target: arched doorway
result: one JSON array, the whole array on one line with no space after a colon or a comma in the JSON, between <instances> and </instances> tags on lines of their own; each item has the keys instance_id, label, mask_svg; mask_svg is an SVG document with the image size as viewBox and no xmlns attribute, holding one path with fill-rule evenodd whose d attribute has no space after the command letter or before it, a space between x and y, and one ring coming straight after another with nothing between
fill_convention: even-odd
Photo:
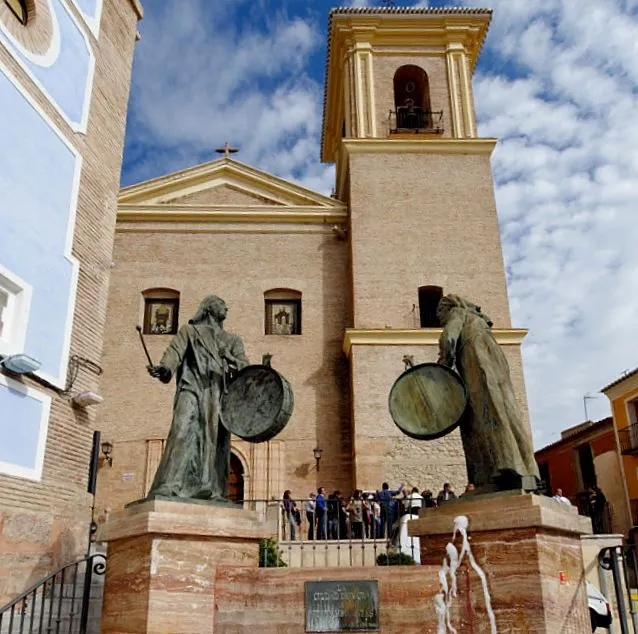
<instances>
[{"instance_id":1,"label":"arched doorway","mask_svg":"<svg viewBox=\"0 0 638 634\"><path fill-rule=\"evenodd\" d=\"M244 471L242 463L235 453L231 453L229 483L229 500L235 503L243 503L244 499Z\"/></svg>"}]
</instances>

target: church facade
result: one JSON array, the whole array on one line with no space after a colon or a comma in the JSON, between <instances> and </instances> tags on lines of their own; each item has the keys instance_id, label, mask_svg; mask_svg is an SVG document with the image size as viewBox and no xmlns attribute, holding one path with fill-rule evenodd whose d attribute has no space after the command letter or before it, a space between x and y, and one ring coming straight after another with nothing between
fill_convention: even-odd
<instances>
[{"instance_id":1,"label":"church facade","mask_svg":"<svg viewBox=\"0 0 638 634\"><path fill-rule=\"evenodd\" d=\"M138 18L143 17L139 0L0 0L0 333L0 606L24 590L46 573L81 556L87 550L92 498L86 489L96 411L87 404L98 399L100 364L128 97Z\"/></svg>"},{"instance_id":2,"label":"church facade","mask_svg":"<svg viewBox=\"0 0 638 634\"><path fill-rule=\"evenodd\" d=\"M232 495L238 500L279 498L285 488L301 499L320 486L349 493L354 487L374 491L385 481L438 490L445 481L462 490L468 479L458 430L436 441L418 442L407 437L394 425L388 410L388 392L404 369L403 355L411 355L416 363L437 360L440 332L435 309L441 294L455 293L478 303L494 323L493 331L508 360L520 408L528 420L519 346L526 332L511 325L490 162L496 140L477 137L471 78L492 14L484 9L384 8L333 9L330 16L321 158L336 165L335 193L329 198L227 157L125 188L120 193L104 344L102 391L104 398L96 425L112 446L112 462L101 462L96 508L102 516L148 493L170 425L174 384L163 385L149 377L136 326L141 325L152 360L157 363L176 330L194 314L201 299L212 293L222 297L230 308L225 328L242 337L251 363L260 363L264 354L272 354L272 365L289 380L296 399L292 419L278 437L262 445L233 440Z\"/></svg>"}]
</instances>

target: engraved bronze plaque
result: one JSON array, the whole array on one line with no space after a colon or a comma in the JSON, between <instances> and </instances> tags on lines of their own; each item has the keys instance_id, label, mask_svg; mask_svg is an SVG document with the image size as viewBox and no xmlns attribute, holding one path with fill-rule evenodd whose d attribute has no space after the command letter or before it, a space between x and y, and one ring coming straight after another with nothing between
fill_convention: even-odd
<instances>
[{"instance_id":1,"label":"engraved bronze plaque","mask_svg":"<svg viewBox=\"0 0 638 634\"><path fill-rule=\"evenodd\" d=\"M346 632L379 631L379 609L378 582L374 580L362 580L360 581L322 581L305 583L306 632Z\"/></svg>"}]
</instances>

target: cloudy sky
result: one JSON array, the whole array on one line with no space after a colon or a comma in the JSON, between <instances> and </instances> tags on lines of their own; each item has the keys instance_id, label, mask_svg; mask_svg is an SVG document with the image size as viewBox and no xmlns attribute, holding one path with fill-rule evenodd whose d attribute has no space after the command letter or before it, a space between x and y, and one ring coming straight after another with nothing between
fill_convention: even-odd
<instances>
[{"instance_id":1,"label":"cloudy sky","mask_svg":"<svg viewBox=\"0 0 638 634\"><path fill-rule=\"evenodd\" d=\"M590 419L609 415L608 401L596 391L638 364L638 88L638 0L493 0L483 3L468 0L454 3L494 8L493 23L473 81L481 136L500 138L492 160L514 325L531 329L523 349L528 394L537 449L559 438L560 430L584 421L584 396ZM334 184L334 168L318 163L327 16L335 1L313 0L144 0L146 18L139 24L143 39L137 44L122 183L129 184L214 158L213 149L227 140L241 147L240 160L328 194Z\"/></svg>"}]
</instances>

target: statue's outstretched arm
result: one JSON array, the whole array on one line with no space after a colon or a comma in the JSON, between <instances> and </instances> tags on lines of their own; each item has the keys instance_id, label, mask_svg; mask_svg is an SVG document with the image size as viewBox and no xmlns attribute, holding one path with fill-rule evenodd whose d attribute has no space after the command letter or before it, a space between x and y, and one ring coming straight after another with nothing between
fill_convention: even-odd
<instances>
[{"instance_id":1,"label":"statue's outstretched arm","mask_svg":"<svg viewBox=\"0 0 638 634\"><path fill-rule=\"evenodd\" d=\"M234 362L238 371L249 364L249 361L245 353L244 346L242 340L238 337L234 340L229 353L230 361Z\"/></svg>"},{"instance_id":2,"label":"statue's outstretched arm","mask_svg":"<svg viewBox=\"0 0 638 634\"><path fill-rule=\"evenodd\" d=\"M177 369L181 364L187 349L188 341L187 326L183 326L174 337L165 352L158 366L154 366L158 369L158 378L164 382L168 383Z\"/></svg>"}]
</instances>

